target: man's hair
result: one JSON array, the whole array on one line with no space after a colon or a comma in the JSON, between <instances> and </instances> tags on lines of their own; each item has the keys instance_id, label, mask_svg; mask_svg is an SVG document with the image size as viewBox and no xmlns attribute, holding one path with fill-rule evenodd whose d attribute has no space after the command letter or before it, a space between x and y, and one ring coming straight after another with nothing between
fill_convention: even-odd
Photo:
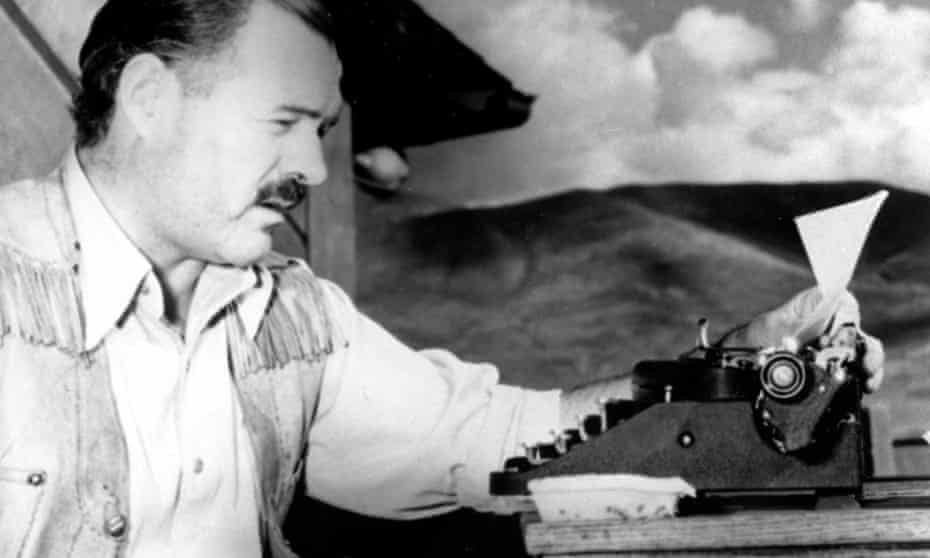
<instances>
[{"instance_id":1,"label":"man's hair","mask_svg":"<svg viewBox=\"0 0 930 558\"><path fill-rule=\"evenodd\" d=\"M114 111L116 90L124 67L135 55L151 53L170 65L207 59L220 53L246 21L251 7L256 1L268 1L298 15L306 25L335 45L334 21L323 0L107 0L95 17L79 54L79 65L81 73L80 88L73 100L72 114L76 125L76 146L92 147L106 137Z\"/></svg>"}]
</instances>

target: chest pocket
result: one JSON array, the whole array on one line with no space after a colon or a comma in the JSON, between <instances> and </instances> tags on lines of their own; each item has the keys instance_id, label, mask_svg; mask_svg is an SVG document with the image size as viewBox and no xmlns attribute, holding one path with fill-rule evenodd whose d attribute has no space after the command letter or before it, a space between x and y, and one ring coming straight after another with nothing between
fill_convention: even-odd
<instances>
[{"instance_id":1,"label":"chest pocket","mask_svg":"<svg viewBox=\"0 0 930 558\"><path fill-rule=\"evenodd\" d=\"M47 476L44 471L36 470L30 471L0 467L0 557L19 558L23 556L45 491Z\"/></svg>"}]
</instances>

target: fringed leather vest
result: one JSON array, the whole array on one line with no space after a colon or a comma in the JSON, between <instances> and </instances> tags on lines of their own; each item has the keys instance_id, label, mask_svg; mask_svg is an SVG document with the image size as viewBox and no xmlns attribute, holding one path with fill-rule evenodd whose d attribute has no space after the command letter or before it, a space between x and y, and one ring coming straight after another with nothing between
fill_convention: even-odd
<instances>
[{"instance_id":1,"label":"fringed leather vest","mask_svg":"<svg viewBox=\"0 0 930 558\"><path fill-rule=\"evenodd\" d=\"M89 558L122 556L132 512L128 505L128 457L111 389L106 353L102 343L92 350L84 351L78 248L59 172L43 180L22 182L0 187L0 558L38 557ZM255 338L248 338L233 304L224 310L230 366L255 454L263 543L267 554L276 558L293 556L282 537L281 526L303 469L309 427L316 407L323 368L337 338L319 283L303 264L274 255L266 263L277 281L274 294Z\"/></svg>"}]
</instances>

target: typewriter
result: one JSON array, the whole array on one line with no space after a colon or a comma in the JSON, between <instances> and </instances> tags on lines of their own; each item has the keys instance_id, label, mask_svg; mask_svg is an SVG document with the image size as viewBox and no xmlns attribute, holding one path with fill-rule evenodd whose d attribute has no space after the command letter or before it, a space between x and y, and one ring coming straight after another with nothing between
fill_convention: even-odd
<instances>
[{"instance_id":1,"label":"typewriter","mask_svg":"<svg viewBox=\"0 0 930 558\"><path fill-rule=\"evenodd\" d=\"M601 400L599 414L579 417L577 427L553 435L552 442L526 447L525 455L511 457L502 470L490 474L491 493L499 495L526 495L529 479L565 475L629 473L658 477L681 477L695 487L702 507L810 504L825 496L858 495L864 478L870 475L868 414L861 404L865 376L860 364L864 348L856 329L848 325L803 347L788 340L781 347L759 348L716 346L707 342L707 322L701 321L697 347L677 359L641 361L634 367L632 399Z\"/></svg>"}]
</instances>

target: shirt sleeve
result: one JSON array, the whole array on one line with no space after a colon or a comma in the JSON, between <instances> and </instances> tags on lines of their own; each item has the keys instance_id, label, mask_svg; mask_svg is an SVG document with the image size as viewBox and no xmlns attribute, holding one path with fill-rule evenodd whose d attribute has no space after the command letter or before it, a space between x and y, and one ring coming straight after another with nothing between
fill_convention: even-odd
<instances>
[{"instance_id":1,"label":"shirt sleeve","mask_svg":"<svg viewBox=\"0 0 930 558\"><path fill-rule=\"evenodd\" d=\"M334 351L325 368L318 410L311 428L307 456L306 477L308 494L325 502L363 514L394 518L417 518L450 511L462 505L480 510L491 503L488 473L501 468L506 459L522 451L522 444L534 444L551 437L550 432L558 427L560 391L534 391L500 384L498 371L493 365L468 363L443 350L414 351L355 308L347 296L333 284L325 283L325 293L348 344Z\"/></svg>"}]
</instances>

